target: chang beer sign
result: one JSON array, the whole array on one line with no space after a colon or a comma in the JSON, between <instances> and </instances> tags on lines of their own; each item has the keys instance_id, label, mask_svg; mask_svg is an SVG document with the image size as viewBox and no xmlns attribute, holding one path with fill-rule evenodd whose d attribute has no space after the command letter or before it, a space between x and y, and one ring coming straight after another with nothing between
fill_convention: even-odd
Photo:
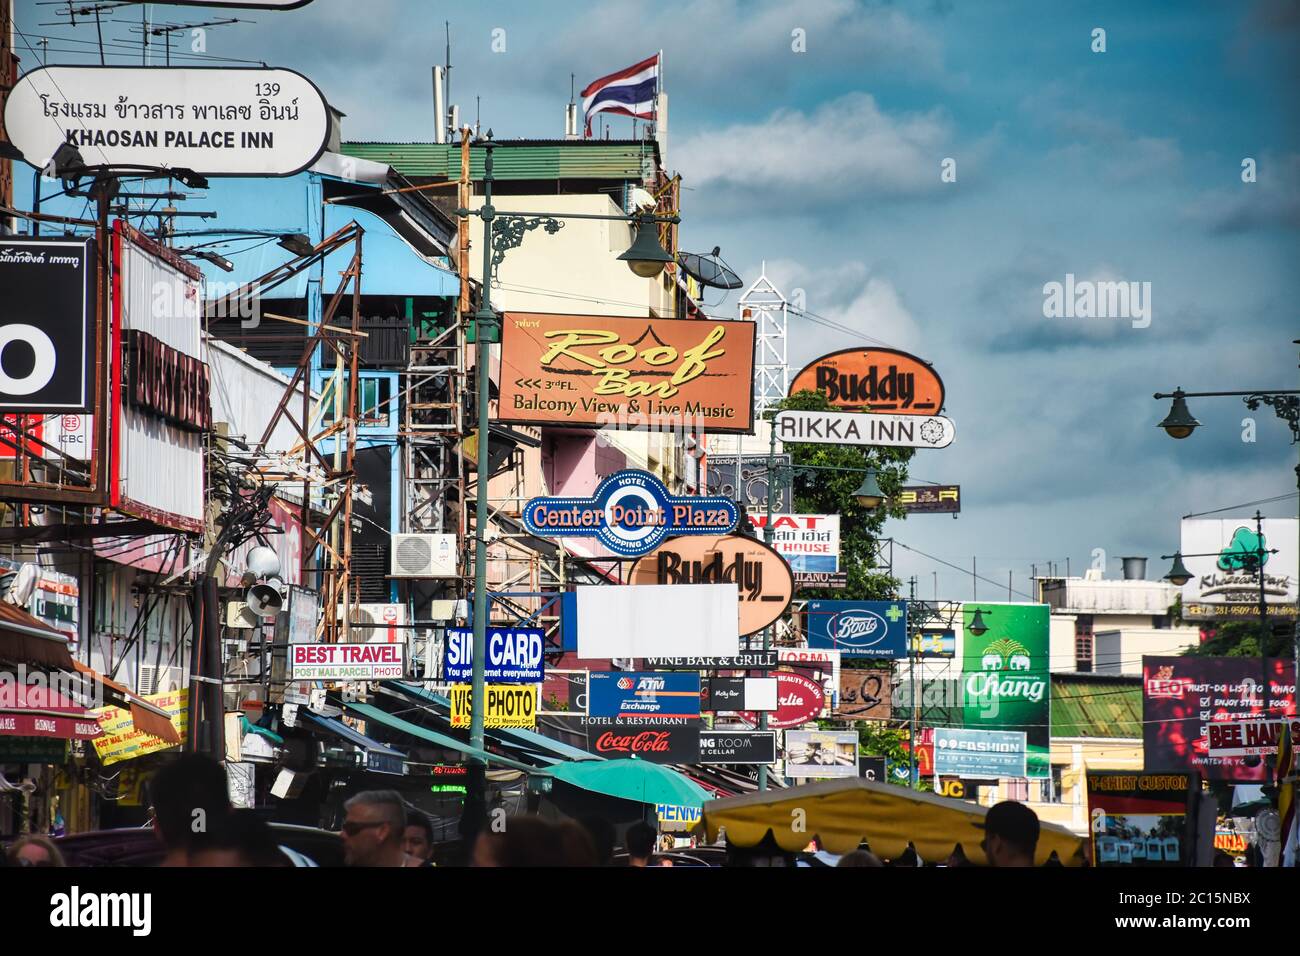
<instances>
[{"instance_id":1,"label":"chang beer sign","mask_svg":"<svg viewBox=\"0 0 1300 956\"><path fill-rule=\"evenodd\" d=\"M963 665L962 673L964 727L973 730L999 730L1026 733L1027 777L1044 778L1050 774L1050 732L1049 607L1043 604L964 604ZM974 635L968 628L977 606L988 629L984 634Z\"/></svg>"}]
</instances>

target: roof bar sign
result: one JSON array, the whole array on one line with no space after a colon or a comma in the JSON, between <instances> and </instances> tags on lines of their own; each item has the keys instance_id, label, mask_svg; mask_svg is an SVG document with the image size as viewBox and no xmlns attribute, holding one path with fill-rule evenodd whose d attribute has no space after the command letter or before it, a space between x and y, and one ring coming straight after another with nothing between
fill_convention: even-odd
<instances>
[{"instance_id":1,"label":"roof bar sign","mask_svg":"<svg viewBox=\"0 0 1300 956\"><path fill-rule=\"evenodd\" d=\"M209 176L291 176L313 165L325 149L330 125L329 110L322 92L306 77L292 70L273 68L235 68L50 66L29 71L13 86L3 115L10 139L32 166L44 167L63 142L77 149L86 167L125 170L185 169Z\"/></svg>"}]
</instances>

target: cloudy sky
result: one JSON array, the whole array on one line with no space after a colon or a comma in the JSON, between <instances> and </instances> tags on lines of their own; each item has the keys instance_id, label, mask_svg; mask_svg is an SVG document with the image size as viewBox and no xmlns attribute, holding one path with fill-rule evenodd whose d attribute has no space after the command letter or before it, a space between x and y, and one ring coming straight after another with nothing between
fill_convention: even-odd
<instances>
[{"instance_id":1,"label":"cloudy sky","mask_svg":"<svg viewBox=\"0 0 1300 956\"><path fill-rule=\"evenodd\" d=\"M1244 408L1236 398L1193 401L1202 428L1189 441L1173 442L1155 428L1169 405L1151 398L1154 391L1300 387L1292 339L1300 335L1300 2L1276 0L1149 5L1011 0L889 2L733 0L435 3L430 0L317 0L293 12L237 11L252 23L209 29L206 54L299 68L346 114L345 138L398 141L431 139L430 65L443 58L444 18L452 19L451 99L503 138L560 136L569 89L662 50L672 118L668 164L685 177L683 247L705 251L715 245L749 283L766 260L768 276L822 320L797 318L789 334L792 370L824 352L875 340L931 360L944 379L958 440L947 449L917 453L913 476L963 486L962 517L919 516L889 525L898 542L966 569L978 557L980 598L1005 597L1008 571L1022 600L1032 564L1087 567L1101 548L1115 576L1120 555L1150 555L1154 575L1177 544L1179 516L1295 492L1296 449L1271 410L1257 412L1257 442L1242 441ZM1127 318L1044 318L1044 284L1079 279L1150 283L1150 325L1140 329ZM94 25L52 28L55 6L17 0L25 66L44 53L52 63L97 59ZM920 592L971 597L971 575L898 548L895 570L920 577ZM120 12L104 29L112 51L140 62L135 20ZM153 4L153 19L179 23L215 18L209 10ZM1295 497L1263 507L1267 515L1295 514ZM715 314L734 314L735 299L713 295ZM615 136L630 134L631 120L611 119ZM942 165L955 160L956 182L941 181ZM1257 181L1242 182L1247 158Z\"/></svg>"}]
</instances>

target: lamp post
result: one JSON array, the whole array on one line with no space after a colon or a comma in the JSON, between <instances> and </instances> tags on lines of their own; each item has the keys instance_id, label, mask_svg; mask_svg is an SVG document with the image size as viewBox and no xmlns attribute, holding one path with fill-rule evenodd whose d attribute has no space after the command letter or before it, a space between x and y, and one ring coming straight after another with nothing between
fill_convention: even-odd
<instances>
[{"instance_id":1,"label":"lamp post","mask_svg":"<svg viewBox=\"0 0 1300 956\"><path fill-rule=\"evenodd\" d=\"M1154 393L1155 400L1172 399L1173 403L1169 413L1159 425L1172 437L1180 440L1189 437L1200 424L1191 414L1186 402L1186 397L1239 397L1250 410L1255 411L1262 405L1272 407L1276 415L1288 425L1292 435L1291 445L1300 444L1300 390L1272 389L1258 389L1247 391L1186 392L1178 388L1172 393ZM1268 629L1264 597L1263 558L1259 554L1260 596L1260 628L1266 634ZM1293 652L1297 673L1300 673L1300 609L1299 607L1293 633ZM1178 573L1184 583L1191 578L1182 565L1181 555L1175 553L1175 566L1166 578L1174 583L1179 583L1172 575ZM1266 673L1264 688L1266 710L1268 702L1269 685ZM1298 491L1300 489L1300 462L1295 467ZM1265 655L1261 636L1261 656ZM1300 346L1300 338L1292 342ZM1259 542L1262 549L1262 529Z\"/></svg>"},{"instance_id":2,"label":"lamp post","mask_svg":"<svg viewBox=\"0 0 1300 956\"><path fill-rule=\"evenodd\" d=\"M483 221L483 256L481 303L468 330L467 341L477 344L475 362L478 423L473 621L473 650L471 699L469 776L466 801L467 839L477 831L485 811L486 765L481 756L484 750L486 635L488 608L486 579L489 465L489 345L501 342L501 321L490 303L494 272L509 250L521 246L525 233L542 226L549 235L558 232L566 219L636 222L638 229L633 246L617 258L626 262L635 274L646 279L656 277L672 258L659 244L653 232L655 222L679 223L679 217L641 214L635 216L536 212L520 213L498 211L492 204L494 142L490 130L482 146L484 153L483 202L479 209L458 208L457 213L462 219L474 215Z\"/></svg>"},{"instance_id":3,"label":"lamp post","mask_svg":"<svg viewBox=\"0 0 1300 956\"><path fill-rule=\"evenodd\" d=\"M853 468L833 466L792 465L776 465L775 460L775 446L776 438L774 424L770 420L768 462L764 470L767 475L767 487L766 518L763 530L763 542L770 546L774 536L772 521L775 503L775 486L778 474L791 476L802 471L823 471L864 474L863 480L854 493L854 497L861 506L870 510L878 508L883 502L884 498L872 468ZM758 789L764 792L767 788L767 764L760 764L758 770ZM769 625L763 632L763 651L769 651L773 627ZM767 730L767 712L759 712L759 730Z\"/></svg>"}]
</instances>

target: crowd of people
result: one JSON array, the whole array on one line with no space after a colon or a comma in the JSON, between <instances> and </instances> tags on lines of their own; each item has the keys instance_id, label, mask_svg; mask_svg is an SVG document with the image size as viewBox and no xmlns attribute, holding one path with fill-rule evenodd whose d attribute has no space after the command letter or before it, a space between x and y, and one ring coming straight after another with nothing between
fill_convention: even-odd
<instances>
[{"instance_id":1,"label":"crowd of people","mask_svg":"<svg viewBox=\"0 0 1300 956\"><path fill-rule=\"evenodd\" d=\"M316 860L279 842L272 828L256 811L231 808L225 772L219 763L203 755L185 755L162 768L149 783L151 825L163 848L162 866L215 867L317 866ZM600 816L552 821L527 814L493 822L476 837L465 862L478 867L557 866L672 866L671 839L646 822L633 823L621 832ZM433 867L436 847L432 821L392 789L356 793L343 804L344 818L339 831L344 864L355 867ZM1041 828L1036 813L1020 802L1006 801L991 807L980 826L984 834L979 846L993 867L1033 867ZM926 865L912 844L895 858L884 860L866 844L842 856L830 853L815 839L807 854L791 854L778 848L770 836L756 848L728 848L727 862L732 865L877 867ZM64 866L64 858L55 840L30 834L15 841L0 858L12 866ZM972 865L960 843L956 844L942 866ZM1047 865L1063 865L1054 857Z\"/></svg>"}]
</instances>

